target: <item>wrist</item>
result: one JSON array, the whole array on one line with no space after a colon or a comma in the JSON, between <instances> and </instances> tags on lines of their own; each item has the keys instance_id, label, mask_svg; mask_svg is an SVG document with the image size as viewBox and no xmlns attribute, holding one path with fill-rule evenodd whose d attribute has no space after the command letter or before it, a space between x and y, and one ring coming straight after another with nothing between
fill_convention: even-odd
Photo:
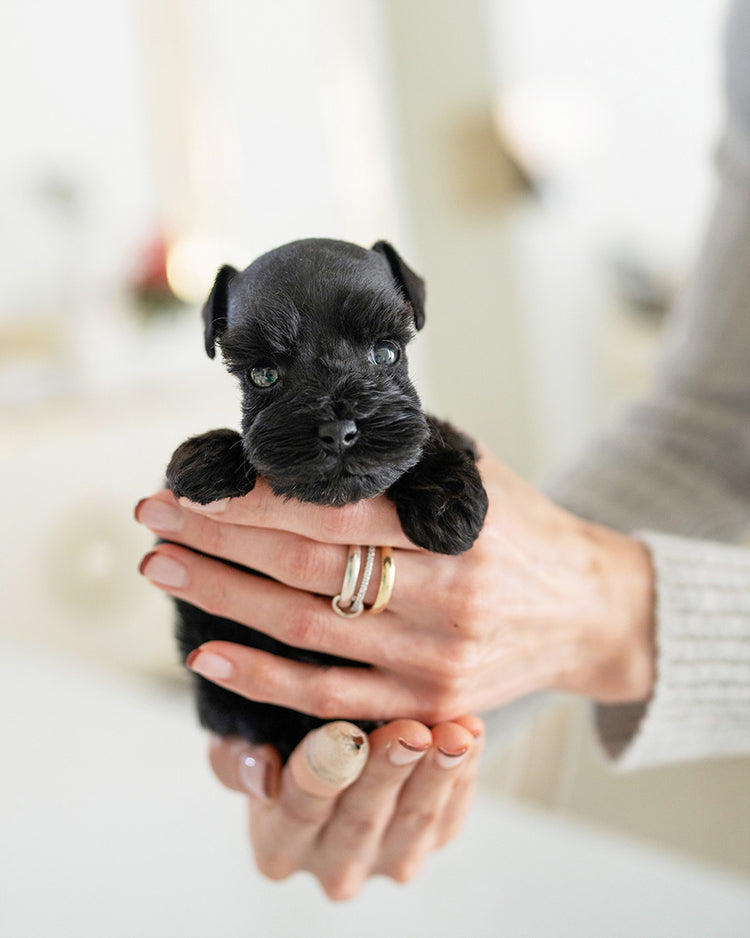
<instances>
[{"instance_id":1,"label":"wrist","mask_svg":"<svg viewBox=\"0 0 750 938\"><path fill-rule=\"evenodd\" d=\"M588 625L585 638L587 648L591 653L583 687L578 690L601 703L643 702L651 697L656 677L655 621L654 613L655 599L654 571L649 550L645 544L633 538L602 526L584 522L582 533L589 546L588 578L597 600L593 605L594 613Z\"/></svg>"}]
</instances>

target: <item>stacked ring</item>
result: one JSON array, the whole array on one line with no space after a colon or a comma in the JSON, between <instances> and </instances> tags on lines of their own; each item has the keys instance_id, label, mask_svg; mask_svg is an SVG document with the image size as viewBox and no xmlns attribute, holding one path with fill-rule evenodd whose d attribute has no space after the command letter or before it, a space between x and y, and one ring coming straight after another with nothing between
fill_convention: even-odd
<instances>
[{"instance_id":1,"label":"stacked ring","mask_svg":"<svg viewBox=\"0 0 750 938\"><path fill-rule=\"evenodd\" d=\"M361 548L357 545L349 546L349 552L347 560L342 588L338 598L339 606L347 610L351 605L353 601L361 565Z\"/></svg>"},{"instance_id":2,"label":"stacked ring","mask_svg":"<svg viewBox=\"0 0 750 938\"><path fill-rule=\"evenodd\" d=\"M381 547L381 567L379 588L375 601L370 607L365 607L364 599L373 571L376 547L372 545L368 546L364 570L357 590L356 586L361 566L361 554L362 548L358 545L351 545L349 549L341 592L332 598L332 608L339 615L345 618L353 618L359 616L365 610L376 614L381 612L386 608L392 592L395 579L395 564L392 547Z\"/></svg>"},{"instance_id":3,"label":"stacked ring","mask_svg":"<svg viewBox=\"0 0 750 938\"><path fill-rule=\"evenodd\" d=\"M376 599L368 611L373 614L381 613L386 607L390 599L395 581L395 564L392 547L381 547L381 574L380 583Z\"/></svg>"}]
</instances>

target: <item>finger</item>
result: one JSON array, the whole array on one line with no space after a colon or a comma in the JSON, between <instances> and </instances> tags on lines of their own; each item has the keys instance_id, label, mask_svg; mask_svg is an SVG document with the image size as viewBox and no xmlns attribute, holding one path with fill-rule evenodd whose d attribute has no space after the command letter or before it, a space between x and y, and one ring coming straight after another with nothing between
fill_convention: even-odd
<instances>
[{"instance_id":1,"label":"finger","mask_svg":"<svg viewBox=\"0 0 750 938\"><path fill-rule=\"evenodd\" d=\"M429 751L432 739L429 728L413 720L397 720L372 732L370 736L370 757L364 771L357 781L341 795L332 814L317 840L309 867L319 879L329 897L336 899L347 899L357 894L377 860L381 838L391 819L402 787L413 771L416 764Z\"/></svg>"},{"instance_id":2,"label":"finger","mask_svg":"<svg viewBox=\"0 0 750 938\"><path fill-rule=\"evenodd\" d=\"M217 558L233 562L268 575L281 582L293 587L333 596L340 590L349 548L338 544L322 544L297 534L274 529L256 528L249 532L247 526L219 522L212 518L184 508L170 492L166 490L152 497L140 501L135 510L135 519L161 537Z\"/></svg>"},{"instance_id":3,"label":"finger","mask_svg":"<svg viewBox=\"0 0 750 938\"><path fill-rule=\"evenodd\" d=\"M432 850L446 845L456 838L462 829L476 794L478 770L478 764L474 763L470 768L469 764L462 770L460 779L456 781L453 791L444 809L444 813L434 841Z\"/></svg>"},{"instance_id":4,"label":"finger","mask_svg":"<svg viewBox=\"0 0 750 938\"><path fill-rule=\"evenodd\" d=\"M456 775L451 794L444 808L435 842L436 847L443 846L455 838L461 829L474 798L481 753L484 749L485 735L483 722L477 716L463 716L454 721L470 731L475 741Z\"/></svg>"},{"instance_id":5,"label":"finger","mask_svg":"<svg viewBox=\"0 0 750 938\"><path fill-rule=\"evenodd\" d=\"M396 811L384 836L377 870L400 882L407 882L415 876L436 844L441 833L443 814L448 803L455 783L474 742L473 734L459 723L443 723L432 728L433 745L429 753L418 765L402 791Z\"/></svg>"},{"instance_id":6,"label":"finger","mask_svg":"<svg viewBox=\"0 0 750 938\"><path fill-rule=\"evenodd\" d=\"M281 763L277 751L269 745L257 746L240 737L223 737L213 734L210 738L209 751L209 760L213 771L219 782L229 789L251 795L262 800L277 796L281 771Z\"/></svg>"},{"instance_id":7,"label":"finger","mask_svg":"<svg viewBox=\"0 0 750 938\"><path fill-rule=\"evenodd\" d=\"M251 802L251 838L259 870L272 878L283 878L304 867L309 850L333 810L340 792L353 782L365 766L369 750L367 735L353 724L337 721L310 732L294 751L282 773L278 797L272 802Z\"/></svg>"},{"instance_id":8,"label":"finger","mask_svg":"<svg viewBox=\"0 0 750 938\"><path fill-rule=\"evenodd\" d=\"M247 496L220 501L204 506L180 498L180 503L189 510L208 515L221 522L291 531L324 543L353 544L385 544L396 547L416 549L403 533L394 505L384 496L366 500L340 507L314 505L274 496L267 482L259 478L255 487Z\"/></svg>"},{"instance_id":9,"label":"finger","mask_svg":"<svg viewBox=\"0 0 750 938\"><path fill-rule=\"evenodd\" d=\"M146 555L140 565L140 572L152 582L173 596L187 601L212 615L231 620L262 632L280 641L298 648L325 652L376 665L385 664L388 645L392 640L401 644L394 616L388 611L378 616L377 630L356 628L333 612L330 599L288 587L271 579L253 575L174 544L160 544Z\"/></svg>"},{"instance_id":10,"label":"finger","mask_svg":"<svg viewBox=\"0 0 750 938\"><path fill-rule=\"evenodd\" d=\"M211 641L205 643L189 655L186 664L192 671L233 692L252 700L282 706L326 720L338 719L385 720L396 719L400 713L414 713L416 719L422 719L424 704L398 681L385 672L375 669L340 666L323 667L288 659L257 649L222 641Z\"/></svg>"},{"instance_id":11,"label":"finger","mask_svg":"<svg viewBox=\"0 0 750 938\"><path fill-rule=\"evenodd\" d=\"M340 592L350 548L339 544L324 544L291 532L221 523L211 518L183 508L171 493L165 490L152 497L140 501L135 510L135 519L166 540L265 574L277 581L298 589L332 597ZM392 608L397 608L400 595L407 596L423 592L426 572L422 565L411 564L415 551L400 551L396 562L398 569L398 586L390 602ZM364 601L368 604L374 602L379 586L378 574L380 559L376 563Z\"/></svg>"}]
</instances>

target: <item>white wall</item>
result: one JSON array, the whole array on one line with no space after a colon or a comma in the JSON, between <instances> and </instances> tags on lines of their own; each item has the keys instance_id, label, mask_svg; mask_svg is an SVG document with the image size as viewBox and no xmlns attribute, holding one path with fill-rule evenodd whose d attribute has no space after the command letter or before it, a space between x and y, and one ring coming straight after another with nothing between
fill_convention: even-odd
<instances>
[{"instance_id":1,"label":"white wall","mask_svg":"<svg viewBox=\"0 0 750 938\"><path fill-rule=\"evenodd\" d=\"M643 383L657 329L624 305L613 288L612 260L628 259L677 288L690 263L711 196L712 156L721 128L721 30L725 7L723 0L599 3L594 0L487 0L498 120L504 132L540 185L540 200L517 215L512 249L518 265L519 296L536 439L537 472L566 458L588 434L610 416L611 404Z\"/></svg>"},{"instance_id":2,"label":"white wall","mask_svg":"<svg viewBox=\"0 0 750 938\"><path fill-rule=\"evenodd\" d=\"M38 380L43 364L50 371L32 400L63 391L80 393L143 383L142 361L152 340L136 318L127 291L145 244L161 233L169 240L201 239L205 249L196 259L205 296L218 264L227 260L243 267L262 251L298 237L326 235L369 243L383 236L399 241L399 211L393 192L390 147L380 79L383 66L375 2L348 5L338 0L285 0L275 3L120 0L75 0L64 7L51 0L4 6L0 28L0 81L7 115L0 164L3 263L0 269L0 378L0 408L19 399L13 383ZM174 344L182 358L183 336L189 333L200 350L198 322L193 312L175 325ZM7 350L18 347L26 357L36 354L41 361L21 372ZM67 185L71 198L64 206L50 191Z\"/></svg>"},{"instance_id":3,"label":"white wall","mask_svg":"<svg viewBox=\"0 0 750 938\"><path fill-rule=\"evenodd\" d=\"M74 274L85 279L121 273L129 251L151 219L154 194L144 110L145 91L139 66L139 45L132 4L124 0L74 0L61 4L45 0L31 0L23 3L4 3L0 15L0 93L2 100L3 125L0 152L0 234L3 256L0 274L0 321L46 308L60 300L59 292ZM66 219L39 190L58 178L75 188L76 202Z\"/></svg>"}]
</instances>

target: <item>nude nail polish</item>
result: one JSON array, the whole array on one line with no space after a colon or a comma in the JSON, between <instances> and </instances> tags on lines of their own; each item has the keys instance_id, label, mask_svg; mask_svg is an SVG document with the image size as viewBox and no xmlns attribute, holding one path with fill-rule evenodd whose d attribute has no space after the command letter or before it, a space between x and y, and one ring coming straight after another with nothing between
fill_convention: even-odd
<instances>
[{"instance_id":1,"label":"nude nail polish","mask_svg":"<svg viewBox=\"0 0 750 938\"><path fill-rule=\"evenodd\" d=\"M369 741L366 734L357 726L346 721L335 721L322 726L308 734L301 745L293 752L289 761L290 769L298 784L309 794L328 797L352 783L361 773L367 761L369 750Z\"/></svg>"},{"instance_id":2,"label":"nude nail polish","mask_svg":"<svg viewBox=\"0 0 750 938\"><path fill-rule=\"evenodd\" d=\"M235 672L234 664L226 658L213 652L196 650L186 658L186 665L195 673L212 680L226 680L232 677Z\"/></svg>"},{"instance_id":3,"label":"nude nail polish","mask_svg":"<svg viewBox=\"0 0 750 938\"><path fill-rule=\"evenodd\" d=\"M268 761L263 757L245 750L241 752L238 772L241 783L249 793L264 800L270 796L267 787Z\"/></svg>"},{"instance_id":4,"label":"nude nail polish","mask_svg":"<svg viewBox=\"0 0 750 938\"><path fill-rule=\"evenodd\" d=\"M186 567L174 559L163 554L155 552L151 552L145 556L140 565L139 570L146 578L164 586L179 588L186 587L189 583L189 576Z\"/></svg>"},{"instance_id":5,"label":"nude nail polish","mask_svg":"<svg viewBox=\"0 0 750 938\"><path fill-rule=\"evenodd\" d=\"M436 751L435 758L437 764L443 768L450 769L459 765L468 751L468 746L456 752L449 752L439 747Z\"/></svg>"},{"instance_id":6,"label":"nude nail polish","mask_svg":"<svg viewBox=\"0 0 750 938\"><path fill-rule=\"evenodd\" d=\"M417 747L400 737L388 746L387 756L390 763L396 766L402 766L412 764L423 757L430 747L429 743Z\"/></svg>"},{"instance_id":7,"label":"nude nail polish","mask_svg":"<svg viewBox=\"0 0 750 938\"><path fill-rule=\"evenodd\" d=\"M144 499L136 505L135 513L136 521L155 531L170 532L176 532L182 529L184 525L184 519L181 509L176 505L163 502L156 499Z\"/></svg>"}]
</instances>

